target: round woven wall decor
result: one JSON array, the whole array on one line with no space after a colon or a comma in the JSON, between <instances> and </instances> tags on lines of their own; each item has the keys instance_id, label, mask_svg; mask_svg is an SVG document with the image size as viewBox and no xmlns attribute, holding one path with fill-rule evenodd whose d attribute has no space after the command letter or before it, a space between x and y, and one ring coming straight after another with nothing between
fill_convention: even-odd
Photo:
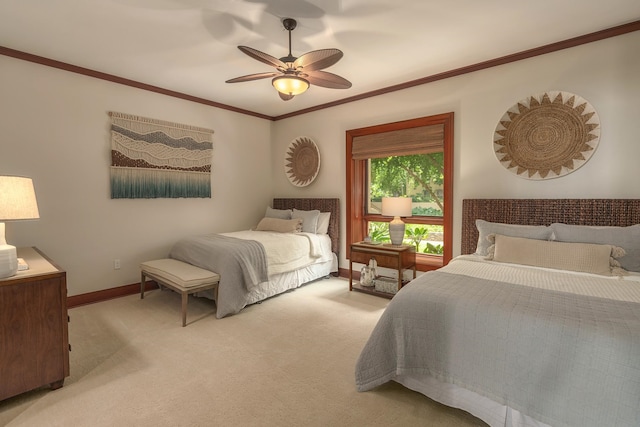
<instances>
[{"instance_id":1,"label":"round woven wall decor","mask_svg":"<svg viewBox=\"0 0 640 427\"><path fill-rule=\"evenodd\" d=\"M311 184L318 174L320 167L320 154L317 146L313 140L309 137L301 136L293 140L286 151L284 165L285 169L285 173L292 184L299 187L303 187Z\"/></svg>"},{"instance_id":2,"label":"round woven wall decor","mask_svg":"<svg viewBox=\"0 0 640 427\"><path fill-rule=\"evenodd\" d=\"M496 127L494 135L494 148L496 157L505 168L520 177L533 180L541 180L561 177L576 170L586 163L595 151L600 139L600 121L595 109L584 99L577 95L558 91L551 91L538 95L523 99L506 111Z\"/></svg>"}]
</instances>

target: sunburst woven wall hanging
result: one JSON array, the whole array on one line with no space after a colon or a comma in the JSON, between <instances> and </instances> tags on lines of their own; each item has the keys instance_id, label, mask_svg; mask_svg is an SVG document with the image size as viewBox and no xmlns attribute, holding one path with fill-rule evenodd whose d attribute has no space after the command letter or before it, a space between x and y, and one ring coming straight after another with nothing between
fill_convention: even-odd
<instances>
[{"instance_id":1,"label":"sunburst woven wall hanging","mask_svg":"<svg viewBox=\"0 0 640 427\"><path fill-rule=\"evenodd\" d=\"M293 139L286 151L284 162L285 173L292 184L299 187L303 187L312 183L319 173L320 165L320 154L317 146L311 138L304 136Z\"/></svg>"},{"instance_id":2,"label":"sunburst woven wall hanging","mask_svg":"<svg viewBox=\"0 0 640 427\"><path fill-rule=\"evenodd\" d=\"M494 135L494 148L496 157L505 168L520 177L533 180L541 180L555 178L569 174L584 165L594 153L600 138L600 121L595 109L584 99L577 95L559 91L552 91L523 99L506 111L496 127Z\"/></svg>"}]
</instances>

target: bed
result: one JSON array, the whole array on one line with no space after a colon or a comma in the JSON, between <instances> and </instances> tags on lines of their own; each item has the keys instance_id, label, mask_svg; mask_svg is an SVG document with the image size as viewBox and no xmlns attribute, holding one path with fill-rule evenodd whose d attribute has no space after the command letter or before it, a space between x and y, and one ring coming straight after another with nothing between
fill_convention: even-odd
<instances>
[{"instance_id":1,"label":"bed","mask_svg":"<svg viewBox=\"0 0 640 427\"><path fill-rule=\"evenodd\" d=\"M227 233L211 234L187 237L175 243L169 252L169 257L221 274L215 298L217 319L240 312L247 305L253 304L337 272L339 255L339 199L329 198L274 198L272 206L268 207L264 217L254 229ZM214 299L212 291L197 295Z\"/></svg>"},{"instance_id":2,"label":"bed","mask_svg":"<svg viewBox=\"0 0 640 427\"><path fill-rule=\"evenodd\" d=\"M391 301L372 332L356 363L356 385L359 391L367 391L392 380L446 405L463 409L492 426L640 426L640 224L640 200L620 199L469 199L463 201L462 254L441 269L423 274L404 287ZM608 264L609 274L600 270L604 263Z\"/></svg>"}]
</instances>

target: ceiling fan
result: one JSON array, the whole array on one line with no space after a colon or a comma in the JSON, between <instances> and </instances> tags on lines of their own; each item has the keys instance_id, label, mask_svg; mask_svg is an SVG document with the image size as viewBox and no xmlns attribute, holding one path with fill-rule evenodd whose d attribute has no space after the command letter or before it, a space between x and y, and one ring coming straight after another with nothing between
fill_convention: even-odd
<instances>
[{"instance_id":1,"label":"ceiling fan","mask_svg":"<svg viewBox=\"0 0 640 427\"><path fill-rule=\"evenodd\" d=\"M245 46L237 46L243 53L261 62L275 67L277 71L259 73L247 75L227 80L226 83L232 83L243 82L273 77L272 83L282 100L287 101L307 90L311 84L322 87L336 89L347 89L352 86L351 82L335 74L320 70L328 67L338 62L343 57L343 52L335 48L317 50L306 53L299 57L292 56L291 49L291 31L297 27L297 20L290 18L285 18L282 22L284 27L289 33L289 55L279 59L255 49Z\"/></svg>"}]
</instances>

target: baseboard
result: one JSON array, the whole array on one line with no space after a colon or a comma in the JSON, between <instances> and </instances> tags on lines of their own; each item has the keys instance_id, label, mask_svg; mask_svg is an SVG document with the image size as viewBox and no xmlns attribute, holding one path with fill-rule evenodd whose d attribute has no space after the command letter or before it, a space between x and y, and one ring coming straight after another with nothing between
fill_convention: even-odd
<instances>
[{"instance_id":1,"label":"baseboard","mask_svg":"<svg viewBox=\"0 0 640 427\"><path fill-rule=\"evenodd\" d=\"M108 300L130 295L137 294L140 292L140 283L122 286L68 297L67 300L67 308L71 308L79 306L86 305ZM145 288L145 291L156 289L158 289L158 284L154 281L147 281ZM338 277L349 278L349 270L347 269L339 268Z\"/></svg>"},{"instance_id":2,"label":"baseboard","mask_svg":"<svg viewBox=\"0 0 640 427\"><path fill-rule=\"evenodd\" d=\"M78 295L67 297L67 308L71 308L84 305L91 304L121 297L134 294L140 294L140 283L128 285ZM156 289L158 289L158 284L154 281L147 281L145 287L145 291Z\"/></svg>"}]
</instances>

